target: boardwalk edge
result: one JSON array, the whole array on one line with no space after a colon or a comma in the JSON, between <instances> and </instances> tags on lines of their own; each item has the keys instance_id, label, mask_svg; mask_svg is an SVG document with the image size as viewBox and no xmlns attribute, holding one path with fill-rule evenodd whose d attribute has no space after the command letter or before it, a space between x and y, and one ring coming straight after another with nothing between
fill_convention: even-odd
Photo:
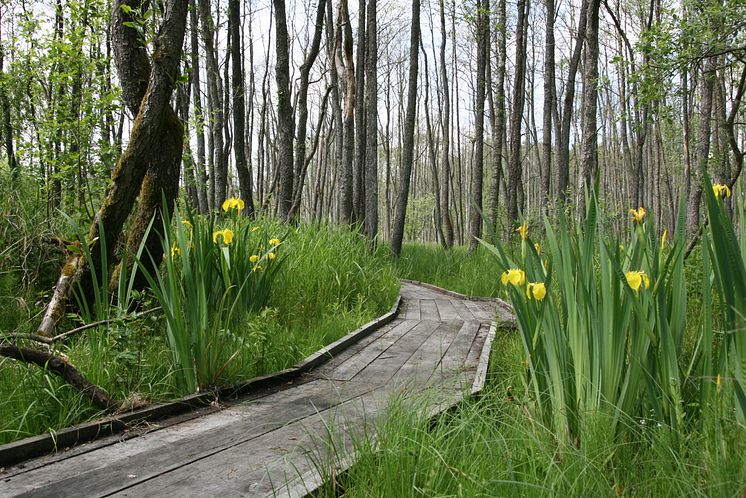
<instances>
[{"instance_id":1,"label":"boardwalk edge","mask_svg":"<svg viewBox=\"0 0 746 498\"><path fill-rule=\"evenodd\" d=\"M80 424L57 431L27 438L0 446L0 469L21 463L27 460L63 450L76 445L121 432L136 423L151 422L183 414L225 399L234 398L260 389L274 386L293 380L330 359L336 354L383 326L394 320L400 311L402 298L399 294L389 312L371 321L311 355L292 367L268 375L260 376L238 384L200 393L189 395L176 400Z\"/></svg>"}]
</instances>

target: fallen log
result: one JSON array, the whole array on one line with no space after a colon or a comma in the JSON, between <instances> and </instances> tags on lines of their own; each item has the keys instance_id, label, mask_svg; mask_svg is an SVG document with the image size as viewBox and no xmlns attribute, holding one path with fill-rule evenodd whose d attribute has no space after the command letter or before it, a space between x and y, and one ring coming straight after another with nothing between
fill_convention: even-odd
<instances>
[{"instance_id":1,"label":"fallen log","mask_svg":"<svg viewBox=\"0 0 746 498\"><path fill-rule=\"evenodd\" d=\"M83 394L97 407L107 412L114 412L120 406L110 397L106 391L92 383L76 368L66 358L44 351L22 347L6 342L0 342L0 356L6 357L39 366L60 377Z\"/></svg>"}]
</instances>

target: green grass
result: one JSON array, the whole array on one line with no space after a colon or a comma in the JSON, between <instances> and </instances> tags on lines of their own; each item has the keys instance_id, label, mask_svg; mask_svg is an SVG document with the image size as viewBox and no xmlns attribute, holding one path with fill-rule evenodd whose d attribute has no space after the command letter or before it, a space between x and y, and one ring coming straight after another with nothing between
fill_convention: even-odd
<instances>
[{"instance_id":1,"label":"green grass","mask_svg":"<svg viewBox=\"0 0 746 498\"><path fill-rule=\"evenodd\" d=\"M492 357L487 387L482 397L464 402L458 411L429 420L424 414L426 397L410 402L394 400L386 422L379 426L376 438L357 438L354 444L358 454L357 463L347 472L333 479L317 496L375 497L440 496L469 497L496 496L554 497L623 496L741 496L746 489L746 431L731 417L717 420L704 432L681 433L682 450L672 453L671 434L659 427L626 420L630 427L624 440L613 440L607 432L608 421L598 420L586 425L581 447L561 444L553 433L530 415L521 386L523 373L523 346L515 332L498 331ZM514 400L507 399L509 387Z\"/></svg>"},{"instance_id":2,"label":"green grass","mask_svg":"<svg viewBox=\"0 0 746 498\"><path fill-rule=\"evenodd\" d=\"M484 248L480 247L471 255L465 247L456 247L446 250L434 244L404 244L400 258L396 263L398 277L429 283L470 296L476 296L489 297L498 295L499 287L499 276L494 258Z\"/></svg>"},{"instance_id":3,"label":"green grass","mask_svg":"<svg viewBox=\"0 0 746 498\"><path fill-rule=\"evenodd\" d=\"M276 274L267 306L258 313L246 316L231 330L223 334L222 342L233 358L221 371L217 384L226 385L285 368L390 309L398 292L398 280L383 248L371 254L364 239L348 230L325 225L282 228L274 222L265 220L267 232L278 233L283 240L281 249L284 259L280 271ZM89 330L58 348L93 382L107 390L115 399L134 404L172 399L180 393L160 315L154 314L133 323L118 323ZM0 357L0 444L28 436L59 429L102 415L69 386L38 368Z\"/></svg>"}]
</instances>

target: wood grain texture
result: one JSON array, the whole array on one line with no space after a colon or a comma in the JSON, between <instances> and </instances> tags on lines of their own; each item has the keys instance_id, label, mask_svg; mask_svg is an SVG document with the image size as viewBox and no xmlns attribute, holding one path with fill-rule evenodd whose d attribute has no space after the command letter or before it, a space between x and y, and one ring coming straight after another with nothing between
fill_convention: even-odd
<instances>
[{"instance_id":1,"label":"wood grain texture","mask_svg":"<svg viewBox=\"0 0 746 498\"><path fill-rule=\"evenodd\" d=\"M505 310L495 301L473 301L409 282L402 283L402 304L397 318L342 350L322 353L332 358L286 386L281 386L225 406L217 412L170 425L118 443L112 442L85 452L71 452L69 458L28 463L25 469L16 467L0 473L0 496L216 496L302 496L322 485L324 475L345 470L355 462L354 441L375 434L375 425L385 419L388 405L393 399L411 399L427 392L428 414L434 415L457 404L466 396L478 393L484 385L496 314Z\"/></svg>"}]
</instances>

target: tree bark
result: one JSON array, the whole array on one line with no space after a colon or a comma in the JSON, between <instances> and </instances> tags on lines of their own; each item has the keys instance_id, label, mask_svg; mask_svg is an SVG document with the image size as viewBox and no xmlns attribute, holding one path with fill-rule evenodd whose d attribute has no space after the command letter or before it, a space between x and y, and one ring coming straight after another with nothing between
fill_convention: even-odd
<instances>
[{"instance_id":1,"label":"tree bark","mask_svg":"<svg viewBox=\"0 0 746 498\"><path fill-rule=\"evenodd\" d=\"M377 97L378 92L377 77L377 0L369 0L367 14L366 65L365 69L366 89L366 115L365 188L365 232L369 240L375 241L378 230L378 162L377 145L378 117L377 108L378 104Z\"/></svg>"},{"instance_id":2,"label":"tree bark","mask_svg":"<svg viewBox=\"0 0 746 498\"><path fill-rule=\"evenodd\" d=\"M404 139L402 147L402 167L400 171L400 182L396 206L396 212L392 235L392 251L395 256L400 255L404 232L404 228L408 201L414 150L414 132L417 110L417 103L418 67L420 36L420 0L412 0L412 16L410 36L409 59L409 69L407 103L405 120Z\"/></svg>"},{"instance_id":3,"label":"tree bark","mask_svg":"<svg viewBox=\"0 0 746 498\"><path fill-rule=\"evenodd\" d=\"M84 297L89 303L93 303L94 282L101 283L105 270L114 260L115 249L124 224L138 195L140 200L135 222L130 230L128 245L139 245L145 230L154 215L156 228L160 220L163 195L167 202L167 209L171 209L177 188L183 141L183 127L170 103L176 80L186 25L187 2L172 0L165 3L163 20L154 44L152 66L139 33L129 25L134 20L122 8L122 4L133 9L140 5L139 0L116 0L113 11L112 24L116 63L120 76L123 102L137 112L128 145L113 170L111 183L101 207L93 219L87 238L92 262L91 267L78 255L72 255L63 269L59 282L66 280L71 285L58 285L42 322L46 328L39 330L40 335L53 335L57 320L63 315L69 299L69 292L76 280L80 281ZM152 230L146 245L152 256L147 267L152 271L161 263L162 251L157 233ZM136 283L144 284L145 279L141 276Z\"/></svg>"},{"instance_id":4,"label":"tree bark","mask_svg":"<svg viewBox=\"0 0 746 498\"><path fill-rule=\"evenodd\" d=\"M235 164L238 176L240 193L241 197L244 201L246 209L243 214L250 216L254 215L252 173L246 159L245 140L245 115L244 76L243 68L241 27L240 0L229 0L229 15L231 19L230 33L231 41L233 118L233 146L235 158Z\"/></svg>"},{"instance_id":5,"label":"tree bark","mask_svg":"<svg viewBox=\"0 0 746 498\"><path fill-rule=\"evenodd\" d=\"M600 0L590 0L589 11L587 17L586 40L586 56L584 61L582 110L583 118L583 131L581 149L580 176L580 182L577 194L578 216L582 219L585 215L585 201L586 191L590 192L593 187L593 180L598 169L597 144L598 137L597 130L598 73L599 44L598 39L598 32Z\"/></svg>"},{"instance_id":6,"label":"tree bark","mask_svg":"<svg viewBox=\"0 0 746 498\"><path fill-rule=\"evenodd\" d=\"M302 171L306 162L306 147L308 112L308 93L310 72L319 53L322 32L324 23L325 5L326 0L319 0L316 14L314 35L307 55L300 69L298 92L295 105L296 123L296 135L294 159L294 186L293 201L291 209L291 216L298 216L304 184L302 175Z\"/></svg>"},{"instance_id":7,"label":"tree bark","mask_svg":"<svg viewBox=\"0 0 746 498\"><path fill-rule=\"evenodd\" d=\"M542 157L544 165L542 180L541 207L544 213L547 208L551 194L552 156L552 111L554 107L555 93L555 38L554 33L555 25L555 0L545 0L546 21L545 28L545 46L544 79L543 92L544 90L543 115Z\"/></svg>"},{"instance_id":8,"label":"tree bark","mask_svg":"<svg viewBox=\"0 0 746 498\"><path fill-rule=\"evenodd\" d=\"M518 222L519 209L518 202L518 192L521 187L522 168L521 157L522 126L524 103L526 60L526 20L528 13L528 0L518 0L518 13L516 45L516 64L514 84L513 106L512 106L508 170L509 179L508 190L508 215L511 222Z\"/></svg>"},{"instance_id":9,"label":"tree bark","mask_svg":"<svg viewBox=\"0 0 746 498\"><path fill-rule=\"evenodd\" d=\"M282 222L288 222L292 201L294 180L293 173L293 148L294 126L293 113L291 104L290 63L289 45L285 5L285 0L273 0L275 12L276 44L277 59L276 64L277 104L277 146L279 178L277 197L278 209L278 215Z\"/></svg>"},{"instance_id":10,"label":"tree bark","mask_svg":"<svg viewBox=\"0 0 746 498\"><path fill-rule=\"evenodd\" d=\"M557 163L558 179L557 183L558 197L561 201L566 202L568 198L569 176L569 148L572 114L575 91L575 82L585 37L587 12L589 7L589 0L583 0L581 6L577 37L572 56L570 60L561 116L560 136L558 142L558 152Z\"/></svg>"},{"instance_id":11,"label":"tree bark","mask_svg":"<svg viewBox=\"0 0 746 498\"><path fill-rule=\"evenodd\" d=\"M450 160L451 107L450 98L450 92L446 62L446 53L447 35L445 19L445 9L444 0L439 0L440 14L441 41L440 46L440 76L442 84L443 98L443 115L442 119L443 133L443 150L441 155L442 185L442 193L441 197L442 201L442 211L444 231L444 240L446 248L452 247L454 242L454 230L450 212L451 167Z\"/></svg>"},{"instance_id":12,"label":"tree bark","mask_svg":"<svg viewBox=\"0 0 746 498\"><path fill-rule=\"evenodd\" d=\"M348 10L348 0L340 0L338 16L338 21L343 37L342 48L343 60L337 59L337 64L341 67L343 61L345 84L345 93L343 123L343 164L340 174L340 188L341 192L340 199L341 222L348 225L352 224L355 218L354 211L354 174L353 170L355 139L355 127L356 89L355 70L353 55L353 37Z\"/></svg>"},{"instance_id":13,"label":"tree bark","mask_svg":"<svg viewBox=\"0 0 746 498\"><path fill-rule=\"evenodd\" d=\"M365 209L365 168L366 140L367 136L366 129L365 80L366 44L366 7L365 0L358 0L358 31L357 35L358 43L356 55L355 93L357 97L355 104L355 157L353 173L353 222L358 223L364 219Z\"/></svg>"},{"instance_id":14,"label":"tree bark","mask_svg":"<svg viewBox=\"0 0 746 498\"><path fill-rule=\"evenodd\" d=\"M204 126L204 111L202 105L198 33L198 19L196 9L196 0L192 0L192 5L189 10L190 18L191 70L195 125L197 150L193 166L194 180L198 198L199 212L207 213L209 209L207 190L207 178L205 174L205 149Z\"/></svg>"}]
</instances>

